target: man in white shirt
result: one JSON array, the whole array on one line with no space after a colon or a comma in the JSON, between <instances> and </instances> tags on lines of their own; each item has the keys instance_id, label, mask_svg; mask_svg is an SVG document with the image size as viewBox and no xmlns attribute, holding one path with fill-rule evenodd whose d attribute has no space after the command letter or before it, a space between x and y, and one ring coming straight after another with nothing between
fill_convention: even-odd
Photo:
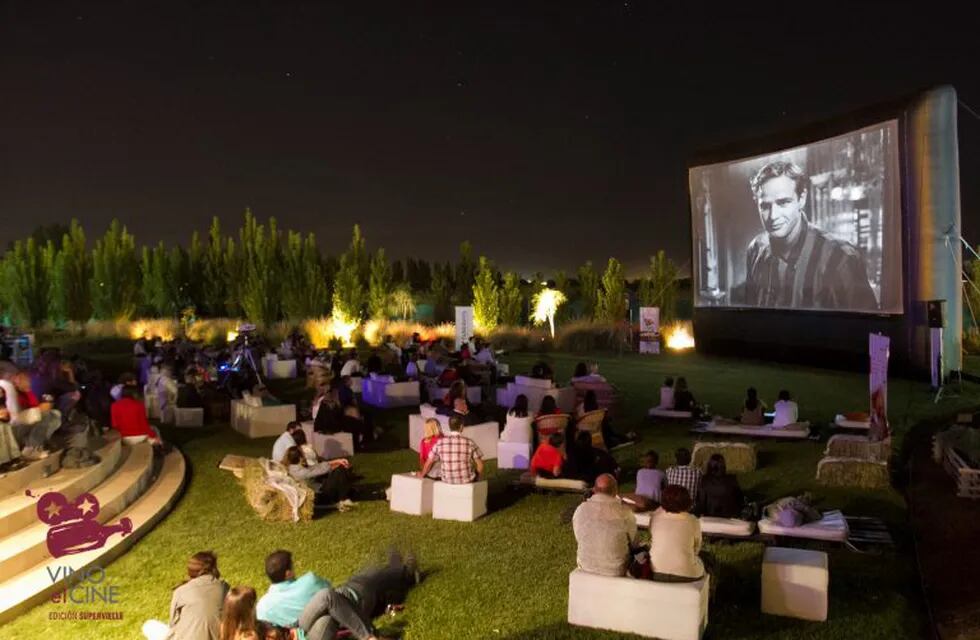
<instances>
[{"instance_id":1,"label":"man in white shirt","mask_svg":"<svg viewBox=\"0 0 980 640\"><path fill-rule=\"evenodd\" d=\"M781 390L778 395L778 400L774 406L774 418L772 426L775 428L780 428L798 422L798 406L796 402L791 399L790 393L786 390Z\"/></svg>"},{"instance_id":2,"label":"man in white shirt","mask_svg":"<svg viewBox=\"0 0 980 640\"><path fill-rule=\"evenodd\" d=\"M474 360L480 364L488 366L496 365L496 361L492 346L490 343L483 343L482 348L478 351L474 357Z\"/></svg>"},{"instance_id":3,"label":"man in white shirt","mask_svg":"<svg viewBox=\"0 0 980 640\"><path fill-rule=\"evenodd\" d=\"M625 576L629 565L631 547L635 542L637 534L636 520L631 510L619 500L617 480L611 474L602 474L596 480L592 497L578 506L573 516L573 528L577 543L577 566L584 571L601 575L616 576Z\"/></svg>"},{"instance_id":4,"label":"man in white shirt","mask_svg":"<svg viewBox=\"0 0 980 640\"><path fill-rule=\"evenodd\" d=\"M350 376L361 373L361 366L359 361L357 358L357 351L352 348L346 361L345 361L340 374L341 377Z\"/></svg>"},{"instance_id":5,"label":"man in white shirt","mask_svg":"<svg viewBox=\"0 0 980 640\"><path fill-rule=\"evenodd\" d=\"M292 434L302 429L301 424L297 421L292 421L287 424L286 430L278 437L273 446L272 453L272 461L277 462L282 462L285 457L286 453L290 447L296 446L296 442Z\"/></svg>"},{"instance_id":6,"label":"man in white shirt","mask_svg":"<svg viewBox=\"0 0 980 640\"><path fill-rule=\"evenodd\" d=\"M660 399L658 407L661 409L670 410L674 409L674 392L673 387L674 381L672 377L667 377L665 380L663 385L660 389Z\"/></svg>"}]
</instances>

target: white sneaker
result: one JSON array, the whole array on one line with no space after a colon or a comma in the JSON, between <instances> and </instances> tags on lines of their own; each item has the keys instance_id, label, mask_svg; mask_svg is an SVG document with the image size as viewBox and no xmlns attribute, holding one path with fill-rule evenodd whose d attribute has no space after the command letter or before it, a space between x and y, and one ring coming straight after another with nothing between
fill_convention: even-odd
<instances>
[{"instance_id":1,"label":"white sneaker","mask_svg":"<svg viewBox=\"0 0 980 640\"><path fill-rule=\"evenodd\" d=\"M345 499L338 502L338 507L342 509L348 509L353 508L357 503L349 499Z\"/></svg>"},{"instance_id":2,"label":"white sneaker","mask_svg":"<svg viewBox=\"0 0 980 640\"><path fill-rule=\"evenodd\" d=\"M21 457L30 460L40 460L49 457L49 452L42 448L26 447L21 452Z\"/></svg>"}]
</instances>

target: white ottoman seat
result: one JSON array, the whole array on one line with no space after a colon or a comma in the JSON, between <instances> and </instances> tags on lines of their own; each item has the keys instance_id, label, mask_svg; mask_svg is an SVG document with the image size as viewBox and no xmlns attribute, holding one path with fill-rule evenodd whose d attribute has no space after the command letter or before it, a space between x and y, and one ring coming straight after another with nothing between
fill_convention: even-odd
<instances>
[{"instance_id":1,"label":"white ottoman seat","mask_svg":"<svg viewBox=\"0 0 980 640\"><path fill-rule=\"evenodd\" d=\"M462 431L462 435L474 441L481 450L484 460L497 459L498 453L499 423L493 421L464 427ZM434 417L439 423L443 434L449 434L449 417L442 414L436 414L429 405L422 405L421 409L422 413L409 415L409 447L415 451L419 451L422 437L424 433L424 422L427 417Z\"/></svg>"},{"instance_id":2,"label":"white ottoman seat","mask_svg":"<svg viewBox=\"0 0 980 640\"><path fill-rule=\"evenodd\" d=\"M519 469L524 470L529 468L531 453L531 445L528 443L516 442L498 441L497 446L497 465L498 469Z\"/></svg>"},{"instance_id":3,"label":"white ottoman seat","mask_svg":"<svg viewBox=\"0 0 980 640\"><path fill-rule=\"evenodd\" d=\"M434 519L451 520L470 522L476 520L487 512L488 483L484 481L465 484L451 484L443 482L436 482L433 487L432 514Z\"/></svg>"},{"instance_id":4,"label":"white ottoman seat","mask_svg":"<svg viewBox=\"0 0 980 640\"><path fill-rule=\"evenodd\" d=\"M422 477L411 473L392 474L391 481L391 495L390 510L413 515L424 515L431 514L433 510L433 493L436 482L431 479Z\"/></svg>"},{"instance_id":5,"label":"white ottoman seat","mask_svg":"<svg viewBox=\"0 0 980 640\"><path fill-rule=\"evenodd\" d=\"M823 621L827 620L829 574L827 553L817 551L778 547L767 547L764 552L761 578L761 609L763 613L785 616L814 621Z\"/></svg>"},{"instance_id":6,"label":"white ottoman seat","mask_svg":"<svg viewBox=\"0 0 980 640\"><path fill-rule=\"evenodd\" d=\"M271 437L280 435L285 429L287 424L296 419L296 405L289 404L255 407L244 401L235 399L231 404L231 427L249 438Z\"/></svg>"},{"instance_id":7,"label":"white ottoman seat","mask_svg":"<svg viewBox=\"0 0 980 640\"><path fill-rule=\"evenodd\" d=\"M354 441L353 434L346 432L339 432L331 434L327 434L314 431L313 422L307 421L301 424L308 443L312 445L317 454L321 457L327 459L350 457L354 455Z\"/></svg>"},{"instance_id":8,"label":"white ottoman seat","mask_svg":"<svg viewBox=\"0 0 980 640\"><path fill-rule=\"evenodd\" d=\"M708 623L709 576L693 582L669 583L592 574L576 569L569 575L568 622L575 625L668 640L700 640Z\"/></svg>"},{"instance_id":9,"label":"white ottoman seat","mask_svg":"<svg viewBox=\"0 0 980 640\"><path fill-rule=\"evenodd\" d=\"M363 385L363 399L366 404L379 408L390 408L410 406L418 406L420 399L420 389L418 381L395 382L380 378L374 379L365 379Z\"/></svg>"},{"instance_id":10,"label":"white ottoman seat","mask_svg":"<svg viewBox=\"0 0 980 640\"><path fill-rule=\"evenodd\" d=\"M203 426L204 416L204 408L184 408L176 407L174 410L175 426L180 427L199 427Z\"/></svg>"},{"instance_id":11,"label":"white ottoman seat","mask_svg":"<svg viewBox=\"0 0 980 640\"><path fill-rule=\"evenodd\" d=\"M297 362L295 359L283 360L270 360L266 360L267 366L267 377L270 379L289 379L297 377Z\"/></svg>"}]
</instances>

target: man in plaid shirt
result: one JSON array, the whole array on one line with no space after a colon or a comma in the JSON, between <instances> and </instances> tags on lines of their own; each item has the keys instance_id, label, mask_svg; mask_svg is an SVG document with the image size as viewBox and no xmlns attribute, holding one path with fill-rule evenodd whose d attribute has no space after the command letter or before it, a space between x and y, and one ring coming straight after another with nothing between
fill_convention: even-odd
<instances>
[{"instance_id":1,"label":"man in plaid shirt","mask_svg":"<svg viewBox=\"0 0 980 640\"><path fill-rule=\"evenodd\" d=\"M458 417L454 416L449 421L450 433L435 444L429 455L421 472L421 477L426 477L437 460L441 462L441 481L451 484L464 484L477 481L483 472L483 464L482 453L476 443L462 435L463 423Z\"/></svg>"},{"instance_id":2,"label":"man in plaid shirt","mask_svg":"<svg viewBox=\"0 0 980 640\"><path fill-rule=\"evenodd\" d=\"M685 448L680 448L675 453L676 465L668 468L666 472L666 485L678 485L686 488L691 496L693 503L697 504L697 497L700 493L702 478L702 471L698 468L691 465L691 454L689 450Z\"/></svg>"}]
</instances>

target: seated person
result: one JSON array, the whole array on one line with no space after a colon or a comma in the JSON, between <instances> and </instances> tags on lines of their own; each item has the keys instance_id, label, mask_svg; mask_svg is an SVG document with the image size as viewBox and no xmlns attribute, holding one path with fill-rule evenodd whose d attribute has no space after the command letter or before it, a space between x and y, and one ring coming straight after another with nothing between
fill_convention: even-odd
<instances>
[{"instance_id":1,"label":"seated person","mask_svg":"<svg viewBox=\"0 0 980 640\"><path fill-rule=\"evenodd\" d=\"M359 407L355 403L344 407L340 421L339 430L343 432L351 433L354 437L354 443L357 448L362 448L370 443L374 440L375 433L371 423L367 417L363 415Z\"/></svg>"},{"instance_id":2,"label":"seated person","mask_svg":"<svg viewBox=\"0 0 980 640\"><path fill-rule=\"evenodd\" d=\"M696 512L702 516L725 518L738 518L741 514L744 501L742 492L735 476L727 473L726 463L723 455L716 453L711 456L709 460L706 473L702 481L696 505Z\"/></svg>"},{"instance_id":3,"label":"seated person","mask_svg":"<svg viewBox=\"0 0 980 640\"><path fill-rule=\"evenodd\" d=\"M458 418L462 421L464 426L472 426L480 423L480 418L475 412L471 410L465 397L458 397L453 400L453 407L450 416Z\"/></svg>"},{"instance_id":4,"label":"seated person","mask_svg":"<svg viewBox=\"0 0 980 640\"><path fill-rule=\"evenodd\" d=\"M741 424L749 426L760 426L764 424L764 417L765 405L758 398L757 390L753 387L747 389L746 398L739 420Z\"/></svg>"},{"instance_id":5,"label":"seated person","mask_svg":"<svg viewBox=\"0 0 980 640\"><path fill-rule=\"evenodd\" d=\"M535 419L539 417L551 415L559 415L563 413L558 407L555 398L550 395L546 395L542 398L538 413L536 414Z\"/></svg>"},{"instance_id":6,"label":"seated person","mask_svg":"<svg viewBox=\"0 0 980 640\"><path fill-rule=\"evenodd\" d=\"M664 489L662 495L661 508L652 514L650 524L650 566L653 580L672 582L695 581L703 577L705 569L700 555L702 540L700 523L697 517L689 513L693 502L686 488L669 483Z\"/></svg>"},{"instance_id":7,"label":"seated person","mask_svg":"<svg viewBox=\"0 0 980 640\"><path fill-rule=\"evenodd\" d=\"M657 468L659 461L659 456L657 452L653 450L649 450L644 454L642 462L643 466L637 471L635 493L646 498L653 504L659 505L663 487L666 486L666 477L663 471Z\"/></svg>"},{"instance_id":8,"label":"seated person","mask_svg":"<svg viewBox=\"0 0 980 640\"><path fill-rule=\"evenodd\" d=\"M312 445L308 443L305 432L300 428L293 435L296 447L299 447L307 467L312 467L323 460L314 449ZM281 463L288 466L288 460L284 458Z\"/></svg>"},{"instance_id":9,"label":"seated person","mask_svg":"<svg viewBox=\"0 0 980 640\"><path fill-rule=\"evenodd\" d=\"M466 403L467 395L467 390L466 383L462 380L457 379L450 384L447 391L441 399L432 399L436 402L441 402L441 406L437 406L437 412L446 415L452 415L456 407L456 400L461 399Z\"/></svg>"},{"instance_id":10,"label":"seated person","mask_svg":"<svg viewBox=\"0 0 980 640\"><path fill-rule=\"evenodd\" d=\"M674 410L674 379L669 376L665 378L663 385L660 389L660 398L658 408L666 410Z\"/></svg>"},{"instance_id":11,"label":"seated person","mask_svg":"<svg viewBox=\"0 0 980 640\"><path fill-rule=\"evenodd\" d=\"M6 407L6 391L0 387L0 467L20 458L20 448L17 442L13 427L10 422L11 417L10 413Z\"/></svg>"},{"instance_id":12,"label":"seated person","mask_svg":"<svg viewBox=\"0 0 980 640\"><path fill-rule=\"evenodd\" d=\"M110 394L113 401L121 400L123 388L128 386L138 389L138 381L136 375L130 372L125 372L120 377L118 383L111 388Z\"/></svg>"},{"instance_id":13,"label":"seated person","mask_svg":"<svg viewBox=\"0 0 980 640\"><path fill-rule=\"evenodd\" d=\"M821 520L821 513L812 506L812 496L806 493L796 497L792 496L779 499L766 506L763 512L766 519L785 527L795 527Z\"/></svg>"},{"instance_id":14,"label":"seated person","mask_svg":"<svg viewBox=\"0 0 980 640\"><path fill-rule=\"evenodd\" d=\"M424 372L420 372L418 364L418 354L412 351L405 369L405 374L408 380L418 380Z\"/></svg>"},{"instance_id":15,"label":"seated person","mask_svg":"<svg viewBox=\"0 0 980 640\"><path fill-rule=\"evenodd\" d=\"M592 496L576 508L572 520L577 546L577 567L586 572L609 576L625 576L629 565L631 550L637 538L637 526L632 511L618 500L618 486L615 478L604 473L596 479Z\"/></svg>"},{"instance_id":16,"label":"seated person","mask_svg":"<svg viewBox=\"0 0 980 640\"><path fill-rule=\"evenodd\" d=\"M366 368L368 374L382 374L384 366L381 358L377 351L372 351L372 352L367 361Z\"/></svg>"},{"instance_id":17,"label":"seated person","mask_svg":"<svg viewBox=\"0 0 980 640\"><path fill-rule=\"evenodd\" d=\"M577 382L604 382L607 380L604 377L598 374L598 365L594 363L590 366L583 362L579 362L576 366L571 381L573 384Z\"/></svg>"},{"instance_id":18,"label":"seated person","mask_svg":"<svg viewBox=\"0 0 980 640\"><path fill-rule=\"evenodd\" d=\"M366 569L354 575L344 584L336 588L325 588L316 593L299 617L299 627L309 640L332 640L337 637L340 628L345 628L356 640L380 640L371 621L384 613L388 606L400 604L405 600L408 590L419 582L420 576L414 558L410 556L405 563L399 553L392 552L385 567Z\"/></svg>"},{"instance_id":19,"label":"seated person","mask_svg":"<svg viewBox=\"0 0 980 640\"><path fill-rule=\"evenodd\" d=\"M465 484L479 481L484 469L483 455L476 443L462 435L463 424L458 418L452 417L449 422L450 433L435 443L423 467L421 475L427 477L436 462L441 462L441 478L443 482L454 484Z\"/></svg>"},{"instance_id":20,"label":"seated person","mask_svg":"<svg viewBox=\"0 0 980 640\"><path fill-rule=\"evenodd\" d=\"M339 406L342 408L353 405L357 403L356 395L353 389L353 383L350 376L341 376L338 380L336 389Z\"/></svg>"},{"instance_id":21,"label":"seated person","mask_svg":"<svg viewBox=\"0 0 980 640\"><path fill-rule=\"evenodd\" d=\"M552 368L548 363L541 361L532 366L530 377L540 379L544 379L553 381L554 377L554 373Z\"/></svg>"},{"instance_id":22,"label":"seated person","mask_svg":"<svg viewBox=\"0 0 980 640\"><path fill-rule=\"evenodd\" d=\"M221 620L222 608L229 585L220 578L216 556L211 552L200 552L193 555L187 563L187 579L173 590L171 601L169 624L156 620L150 620L143 624L143 633L150 640L170 640L196 638L218 638Z\"/></svg>"},{"instance_id":23,"label":"seated person","mask_svg":"<svg viewBox=\"0 0 980 640\"><path fill-rule=\"evenodd\" d=\"M423 437L420 443L419 452L419 457L420 469L424 467L435 444L440 441L443 437L440 424L438 420L434 418L429 418L425 420L423 427ZM439 479L440 475L438 468L432 468L429 472L428 477L435 479Z\"/></svg>"},{"instance_id":24,"label":"seated person","mask_svg":"<svg viewBox=\"0 0 980 640\"><path fill-rule=\"evenodd\" d=\"M292 556L289 551L276 550L265 559L265 572L271 583L268 591L256 604L256 615L259 620L288 629L298 627L299 619L305 608L318 592L331 587L330 582L310 572L297 578L294 571Z\"/></svg>"},{"instance_id":25,"label":"seated person","mask_svg":"<svg viewBox=\"0 0 980 640\"><path fill-rule=\"evenodd\" d=\"M784 389L779 392L777 401L774 405L774 416L772 426L775 428L781 428L794 423L798 422L798 406L796 402L792 400L789 391Z\"/></svg>"},{"instance_id":26,"label":"seated person","mask_svg":"<svg viewBox=\"0 0 980 640\"><path fill-rule=\"evenodd\" d=\"M474 357L474 359L478 364L486 366L497 366L496 358L492 346L489 342L481 342L480 347Z\"/></svg>"},{"instance_id":27,"label":"seated person","mask_svg":"<svg viewBox=\"0 0 980 640\"><path fill-rule=\"evenodd\" d=\"M675 465L668 468L666 472L666 483L669 485L677 485L685 488L693 501L697 500L700 494L700 490L702 479L702 473L701 469L695 466L691 465L691 452L685 448L678 448L675 453Z\"/></svg>"},{"instance_id":28,"label":"seated person","mask_svg":"<svg viewBox=\"0 0 980 640\"><path fill-rule=\"evenodd\" d=\"M295 446L288 449L285 458L285 462L289 475L295 480L305 482L315 492L317 502L328 505L336 505L339 511L347 511L356 504L349 497L351 493L351 485L350 462L345 458L323 461L311 466L307 462L299 446Z\"/></svg>"},{"instance_id":29,"label":"seated person","mask_svg":"<svg viewBox=\"0 0 980 640\"><path fill-rule=\"evenodd\" d=\"M236 586L230 590L225 598L221 612L220 629L220 635L206 637L221 640L281 640L281 636L277 632L282 628L257 620L256 614L256 603L257 595L254 588L247 586Z\"/></svg>"},{"instance_id":30,"label":"seated person","mask_svg":"<svg viewBox=\"0 0 980 640\"><path fill-rule=\"evenodd\" d=\"M122 437L136 437L143 436L155 444L160 444L159 436L149 423L147 417L145 404L138 398L137 391L134 387L125 387L120 400L111 405L111 427L119 432Z\"/></svg>"},{"instance_id":31,"label":"seated person","mask_svg":"<svg viewBox=\"0 0 980 640\"><path fill-rule=\"evenodd\" d=\"M356 349L350 349L347 359L342 361L343 363L339 373L339 377L348 376L352 376L356 374L360 374L362 371L360 363L357 357L357 353Z\"/></svg>"},{"instance_id":32,"label":"seated person","mask_svg":"<svg viewBox=\"0 0 980 640\"><path fill-rule=\"evenodd\" d=\"M693 394L688 389L685 377L677 377L673 390L674 410L679 411L686 411L695 414L699 411Z\"/></svg>"},{"instance_id":33,"label":"seated person","mask_svg":"<svg viewBox=\"0 0 980 640\"><path fill-rule=\"evenodd\" d=\"M273 445L271 458L272 462L283 463L288 449L297 445L295 434L302 431L301 423L297 421L292 421L287 424L285 431L276 439Z\"/></svg>"},{"instance_id":34,"label":"seated person","mask_svg":"<svg viewBox=\"0 0 980 640\"><path fill-rule=\"evenodd\" d=\"M613 430L608 413L602 415L601 428L603 442L608 449L611 449L634 440L637 438L636 433L632 432L624 436ZM576 408L577 420L586 415L600 410L595 391L591 389L585 393L582 403Z\"/></svg>"},{"instance_id":35,"label":"seated person","mask_svg":"<svg viewBox=\"0 0 980 640\"><path fill-rule=\"evenodd\" d=\"M24 370L14 373L8 384L4 386L6 394L6 407L10 415L10 421L13 426L15 435L21 447L20 456L26 459L42 459L49 455L47 447L51 437L62 425L62 415L53 408L53 398L45 395L40 402L31 389L31 378Z\"/></svg>"},{"instance_id":36,"label":"seated person","mask_svg":"<svg viewBox=\"0 0 980 640\"><path fill-rule=\"evenodd\" d=\"M392 335L388 334L390 335L386 335L383 345L385 347L388 349L400 360L402 356L402 350L396 343Z\"/></svg>"},{"instance_id":37,"label":"seated person","mask_svg":"<svg viewBox=\"0 0 980 640\"><path fill-rule=\"evenodd\" d=\"M547 441L540 444L531 459L529 469L532 475L544 478L557 478L562 477L562 467L564 460L561 449L564 439L561 433L554 433L549 436Z\"/></svg>"},{"instance_id":38,"label":"seated person","mask_svg":"<svg viewBox=\"0 0 980 640\"><path fill-rule=\"evenodd\" d=\"M507 442L519 442L530 443L532 440L532 434L531 427L532 419L528 411L528 400L525 394L519 394L515 399L513 407L508 411L504 428L500 435L500 440Z\"/></svg>"},{"instance_id":39,"label":"seated person","mask_svg":"<svg viewBox=\"0 0 980 640\"><path fill-rule=\"evenodd\" d=\"M565 428L564 438L565 446L565 460L563 464L563 477L582 480L590 485L594 483L597 477L603 474L608 474L618 478L621 469L615 459L606 450L593 447L591 433L579 430L570 422Z\"/></svg>"}]
</instances>

